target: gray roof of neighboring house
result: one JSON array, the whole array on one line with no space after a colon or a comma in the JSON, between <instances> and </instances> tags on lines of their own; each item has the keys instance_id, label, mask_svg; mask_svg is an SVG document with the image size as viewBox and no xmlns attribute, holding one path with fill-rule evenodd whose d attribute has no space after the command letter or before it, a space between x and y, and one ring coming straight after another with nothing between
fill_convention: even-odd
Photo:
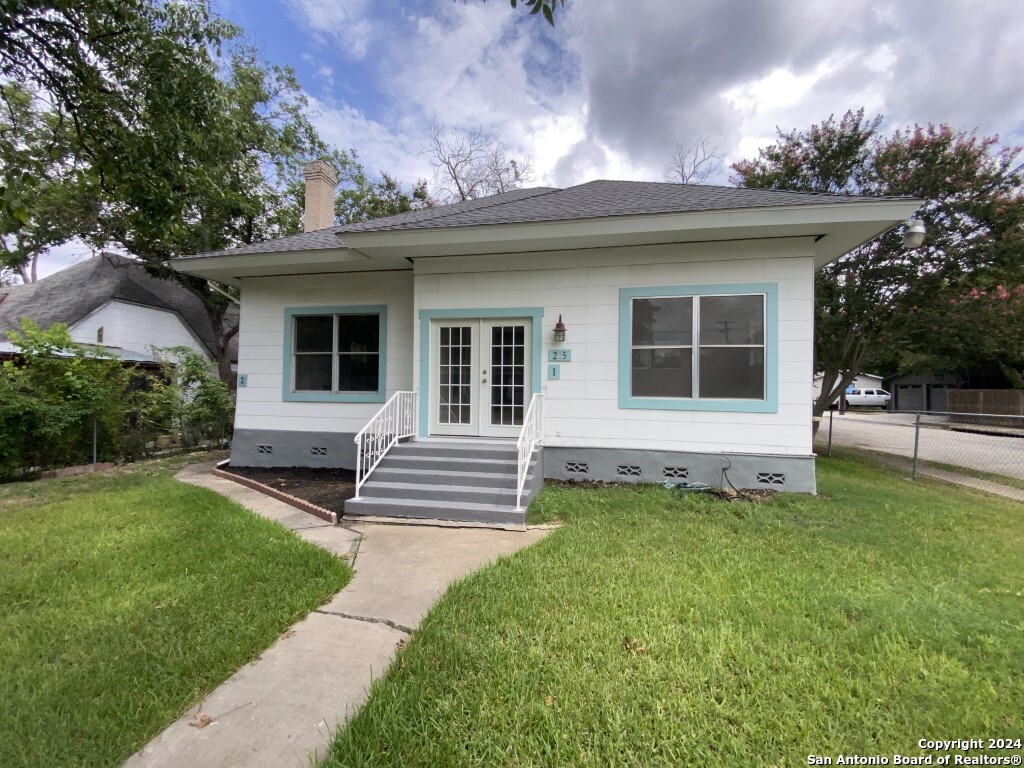
<instances>
[{"instance_id":1,"label":"gray roof of neighboring house","mask_svg":"<svg viewBox=\"0 0 1024 768\"><path fill-rule=\"evenodd\" d=\"M865 201L864 197L772 190L665 183L599 180L564 189L546 188L526 189L456 204L437 207L339 227L335 230L343 237L345 233L409 230L430 228L512 224L622 216L764 207L853 203Z\"/></svg>"},{"instance_id":2,"label":"gray roof of neighboring house","mask_svg":"<svg viewBox=\"0 0 1024 768\"><path fill-rule=\"evenodd\" d=\"M59 322L71 326L112 299L175 312L180 316L213 357L215 348L213 332L208 316L199 299L175 281L152 277L139 262L125 257L105 254L76 264L31 284L0 288L0 293L7 293L0 302L0 338L5 339L7 331L19 329L21 318L27 316L43 328ZM230 359L237 360L237 334L229 350ZM229 312L237 315L237 306L231 305Z\"/></svg>"}]
</instances>

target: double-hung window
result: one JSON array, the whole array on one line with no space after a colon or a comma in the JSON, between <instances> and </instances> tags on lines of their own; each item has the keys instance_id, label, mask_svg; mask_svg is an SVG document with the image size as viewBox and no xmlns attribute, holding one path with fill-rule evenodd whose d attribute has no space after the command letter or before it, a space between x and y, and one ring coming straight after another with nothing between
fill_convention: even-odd
<instances>
[{"instance_id":1,"label":"double-hung window","mask_svg":"<svg viewBox=\"0 0 1024 768\"><path fill-rule=\"evenodd\" d=\"M367 402L377 401L384 393L384 363L385 313L383 308L372 307L331 312L311 310L290 310L286 313L290 343L290 380L286 380L286 399L320 399Z\"/></svg>"},{"instance_id":2,"label":"double-hung window","mask_svg":"<svg viewBox=\"0 0 1024 768\"><path fill-rule=\"evenodd\" d=\"M775 300L775 292L726 293L704 288L686 294L684 289L669 289L662 293L655 289L623 289L623 342L628 344L628 367L623 369L629 380L620 383L622 394L620 401L625 407L659 407L700 408L720 405L726 409L766 410L773 390L769 377L769 302Z\"/></svg>"}]
</instances>

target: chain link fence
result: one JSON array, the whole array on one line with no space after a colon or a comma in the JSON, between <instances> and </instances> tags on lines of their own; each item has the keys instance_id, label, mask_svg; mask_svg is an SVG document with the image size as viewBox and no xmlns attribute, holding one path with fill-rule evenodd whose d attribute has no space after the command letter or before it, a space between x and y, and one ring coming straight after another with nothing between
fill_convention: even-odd
<instances>
[{"instance_id":1,"label":"chain link fence","mask_svg":"<svg viewBox=\"0 0 1024 768\"><path fill-rule=\"evenodd\" d=\"M829 455L836 449L851 449L886 455L908 464L914 477L923 469L930 468L981 476L993 475L1011 479L1013 485L1024 488L1024 416L927 412L880 412L849 410L844 412L832 411L823 416L816 438L816 449Z\"/></svg>"}]
</instances>

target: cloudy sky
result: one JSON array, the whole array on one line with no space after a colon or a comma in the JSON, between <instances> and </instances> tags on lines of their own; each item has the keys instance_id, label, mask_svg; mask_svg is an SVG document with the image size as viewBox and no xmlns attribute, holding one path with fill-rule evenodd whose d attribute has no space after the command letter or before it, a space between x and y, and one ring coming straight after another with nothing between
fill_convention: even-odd
<instances>
[{"instance_id":1,"label":"cloudy sky","mask_svg":"<svg viewBox=\"0 0 1024 768\"><path fill-rule=\"evenodd\" d=\"M432 175L422 150L430 117L465 127L478 127L504 143L515 155L532 157L536 184L564 186L599 178L661 180L676 146L709 136L726 160L713 182L728 183L728 163L751 156L774 139L776 127L802 129L831 115L862 107L871 115L883 113L888 130L915 123L946 122L957 128L999 135L1004 143L1024 144L1024 6L1018 1L953 2L945 0L785 0L570 0L557 13L555 27L497 0L213 0L216 11L242 26L271 62L293 66L315 106L321 135L340 148L355 148L368 171L386 170L406 183ZM75 257L71 253L53 257L46 272Z\"/></svg>"}]
</instances>

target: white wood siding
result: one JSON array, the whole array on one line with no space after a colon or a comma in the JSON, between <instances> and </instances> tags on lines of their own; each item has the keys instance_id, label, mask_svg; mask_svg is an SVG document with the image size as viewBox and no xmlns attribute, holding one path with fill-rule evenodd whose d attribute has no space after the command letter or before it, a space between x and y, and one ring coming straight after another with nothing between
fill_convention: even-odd
<instances>
[{"instance_id":1,"label":"white wood siding","mask_svg":"<svg viewBox=\"0 0 1024 768\"><path fill-rule=\"evenodd\" d=\"M210 356L207 350L194 336L178 314L170 311L114 300L105 304L74 325L69 330L72 339L77 342L110 346L138 352L152 353L152 349L176 346L189 346L209 360ZM96 331L103 327L103 339L99 342Z\"/></svg>"},{"instance_id":2,"label":"white wood siding","mask_svg":"<svg viewBox=\"0 0 1024 768\"><path fill-rule=\"evenodd\" d=\"M337 432L357 432L380 407L381 403L284 402L283 397L284 314L286 307L319 306L387 305L387 361L386 382L388 398L396 391L412 389L413 319L413 277L411 271L254 278L243 278L238 373L247 375L247 386L237 389L236 428Z\"/></svg>"},{"instance_id":3,"label":"white wood siding","mask_svg":"<svg viewBox=\"0 0 1024 768\"><path fill-rule=\"evenodd\" d=\"M812 381L813 307L813 241L808 238L678 245L486 257L455 257L416 261L416 378L419 382L418 310L544 306L542 362L552 342L551 329L561 313L568 328L566 342L558 347L572 349L573 361L561 364L561 380L552 382L541 376L545 396L545 445L807 455L811 453L811 405L807 384ZM619 409L618 404L619 349L619 289L623 287L677 286L774 281L779 286L779 412L761 413Z\"/></svg>"}]
</instances>

